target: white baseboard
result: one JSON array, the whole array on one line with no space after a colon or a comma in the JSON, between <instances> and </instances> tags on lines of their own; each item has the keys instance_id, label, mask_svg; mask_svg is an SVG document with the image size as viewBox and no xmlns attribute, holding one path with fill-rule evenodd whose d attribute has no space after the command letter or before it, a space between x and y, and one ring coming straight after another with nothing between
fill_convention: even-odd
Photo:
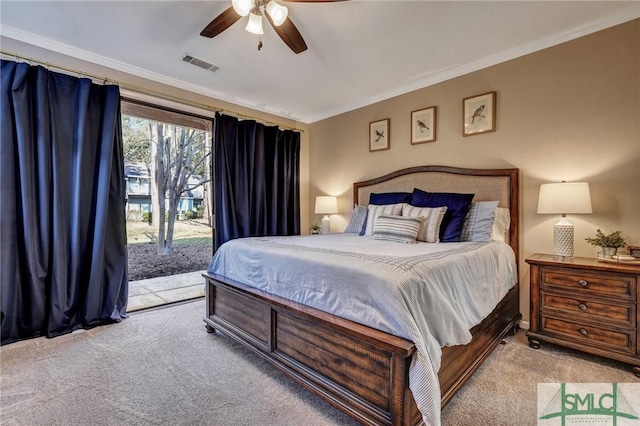
<instances>
[{"instance_id":1,"label":"white baseboard","mask_svg":"<svg viewBox=\"0 0 640 426\"><path fill-rule=\"evenodd\" d=\"M525 329L528 330L529 328L529 323L530 322L522 320L524 321L520 321L519 325L521 329Z\"/></svg>"}]
</instances>

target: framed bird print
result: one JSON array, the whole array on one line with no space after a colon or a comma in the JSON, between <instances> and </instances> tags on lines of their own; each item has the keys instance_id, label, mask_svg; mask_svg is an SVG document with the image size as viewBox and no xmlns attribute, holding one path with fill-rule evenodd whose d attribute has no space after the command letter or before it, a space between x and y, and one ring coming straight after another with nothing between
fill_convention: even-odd
<instances>
[{"instance_id":1,"label":"framed bird print","mask_svg":"<svg viewBox=\"0 0 640 426\"><path fill-rule=\"evenodd\" d=\"M427 108L411 112L411 144L417 144L436 141L437 111L437 106L433 106Z\"/></svg>"},{"instance_id":2,"label":"framed bird print","mask_svg":"<svg viewBox=\"0 0 640 426\"><path fill-rule=\"evenodd\" d=\"M390 119L385 119L369 123L369 150L370 152L382 150L386 150L390 149Z\"/></svg>"},{"instance_id":3,"label":"framed bird print","mask_svg":"<svg viewBox=\"0 0 640 426\"><path fill-rule=\"evenodd\" d=\"M486 93L463 99L463 136L469 136L496 131L496 91Z\"/></svg>"}]
</instances>

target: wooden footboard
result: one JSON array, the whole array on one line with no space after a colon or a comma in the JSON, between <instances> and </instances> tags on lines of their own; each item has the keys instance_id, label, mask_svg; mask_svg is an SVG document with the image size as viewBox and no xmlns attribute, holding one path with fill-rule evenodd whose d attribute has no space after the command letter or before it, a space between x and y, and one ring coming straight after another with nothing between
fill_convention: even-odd
<instances>
[{"instance_id":1,"label":"wooden footboard","mask_svg":"<svg viewBox=\"0 0 640 426\"><path fill-rule=\"evenodd\" d=\"M415 347L412 342L267 293L220 277L205 274L207 307L205 322L209 331L218 330L242 343L312 392L364 424L371 425L416 425L422 421L409 387L408 370ZM474 329L474 339L469 345L445 348L440 376L444 406L499 343L503 336L515 326L520 317L518 310L518 290L516 286L485 321Z\"/></svg>"}]
</instances>

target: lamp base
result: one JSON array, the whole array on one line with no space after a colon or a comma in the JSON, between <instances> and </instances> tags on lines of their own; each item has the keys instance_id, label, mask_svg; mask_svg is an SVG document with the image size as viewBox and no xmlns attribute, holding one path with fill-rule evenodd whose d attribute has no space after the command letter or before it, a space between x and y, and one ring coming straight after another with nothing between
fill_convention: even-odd
<instances>
[{"instance_id":1,"label":"lamp base","mask_svg":"<svg viewBox=\"0 0 640 426\"><path fill-rule=\"evenodd\" d=\"M330 232L330 220L328 216L328 215L325 214L321 222L322 225L321 234L329 234Z\"/></svg>"},{"instance_id":2,"label":"lamp base","mask_svg":"<svg viewBox=\"0 0 640 426\"><path fill-rule=\"evenodd\" d=\"M554 225L553 246L554 244L554 255L562 257L574 257L574 227L566 218L562 218L559 222Z\"/></svg>"}]
</instances>

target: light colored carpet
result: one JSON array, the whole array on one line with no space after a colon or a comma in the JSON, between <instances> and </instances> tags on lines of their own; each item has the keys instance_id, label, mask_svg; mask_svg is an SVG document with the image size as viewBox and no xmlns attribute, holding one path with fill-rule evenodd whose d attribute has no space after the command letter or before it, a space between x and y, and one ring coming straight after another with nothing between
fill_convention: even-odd
<instances>
[{"instance_id":1,"label":"light colored carpet","mask_svg":"<svg viewBox=\"0 0 640 426\"><path fill-rule=\"evenodd\" d=\"M261 425L356 425L354 421L299 386L252 353L221 334L207 334L202 321L205 311L204 300L136 314L121 323L78 332L53 339L40 338L16 343L0 348L0 424L5 425ZM536 423L536 383L541 382L640 382L622 365L543 345L540 350L529 349L521 331L498 348L472 379L443 412L443 425L507 425Z\"/></svg>"},{"instance_id":2,"label":"light colored carpet","mask_svg":"<svg viewBox=\"0 0 640 426\"><path fill-rule=\"evenodd\" d=\"M536 350L529 347L524 331L520 330L516 336L508 337L506 345L499 345L494 352L469 381L444 409L442 417L443 425L489 425L494 426L537 425L537 383L640 383L639 379L632 373L628 365L553 345L542 343L540 349Z\"/></svg>"}]
</instances>

